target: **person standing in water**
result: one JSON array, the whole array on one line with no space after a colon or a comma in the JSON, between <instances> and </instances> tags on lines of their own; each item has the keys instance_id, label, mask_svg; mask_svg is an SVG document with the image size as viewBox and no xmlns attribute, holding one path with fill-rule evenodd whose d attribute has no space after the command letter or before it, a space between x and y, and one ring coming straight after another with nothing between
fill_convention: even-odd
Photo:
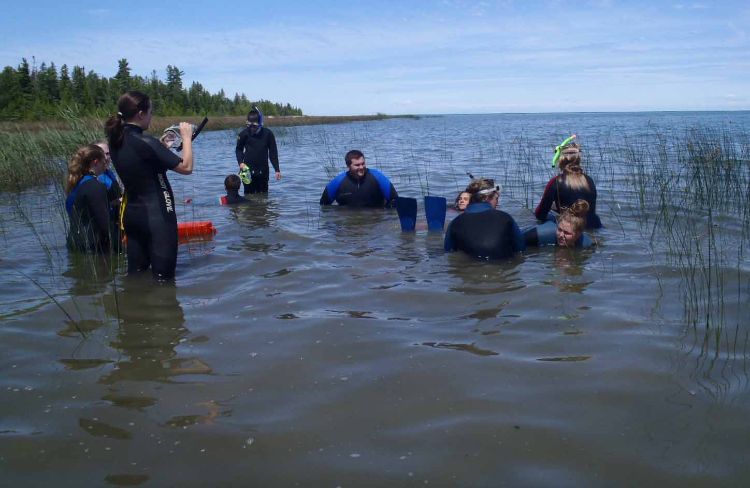
<instances>
[{"instance_id":1,"label":"person standing in water","mask_svg":"<svg viewBox=\"0 0 750 488\"><path fill-rule=\"evenodd\" d=\"M78 149L68 164L68 172L65 184L66 199L65 204L70 222L69 232L67 238L67 245L69 249L82 252L105 253L109 251L114 240L112 223L106 185L97 180L99 176L103 174L106 166L106 156L98 145L87 145Z\"/></svg>"},{"instance_id":2,"label":"person standing in water","mask_svg":"<svg viewBox=\"0 0 750 488\"><path fill-rule=\"evenodd\" d=\"M154 278L160 281L171 280L175 274L178 238L174 195L166 174L168 169L186 175L191 174L194 166L192 148L192 125L185 122L180 123L180 133L183 140L182 157L174 154L155 138L143 132L150 126L153 108L150 98L144 93L137 91L128 91L118 99L118 112L107 120L105 129L113 163L125 187L125 193L121 218L127 240L128 273L142 272L151 267Z\"/></svg>"},{"instance_id":3,"label":"person standing in water","mask_svg":"<svg viewBox=\"0 0 750 488\"><path fill-rule=\"evenodd\" d=\"M247 127L240 132L237 139L235 154L241 172L249 171L250 183L243 182L244 194L255 193L268 193L269 169L268 163L269 159L275 170L275 178L278 182L282 176L280 171L277 146L273 132L263 126L263 114L256 106L247 115Z\"/></svg>"},{"instance_id":4,"label":"person standing in water","mask_svg":"<svg viewBox=\"0 0 750 488\"><path fill-rule=\"evenodd\" d=\"M537 219L543 221L547 219L550 210L554 208L559 213L565 208L570 206L579 199L585 200L589 205L586 227L592 229L601 228L602 224L596 212L597 191L593 179L583 171L581 163L581 153L579 144L572 142L556 148L556 156L554 161L558 164L561 173L551 178L546 186L542 197L534 212ZM557 151L559 151L559 160Z\"/></svg>"}]
</instances>

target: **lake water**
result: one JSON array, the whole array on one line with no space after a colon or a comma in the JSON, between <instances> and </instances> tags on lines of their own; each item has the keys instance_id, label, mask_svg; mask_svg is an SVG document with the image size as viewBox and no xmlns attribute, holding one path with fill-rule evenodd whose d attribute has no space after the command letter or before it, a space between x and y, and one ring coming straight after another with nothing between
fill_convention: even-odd
<instances>
[{"instance_id":1,"label":"lake water","mask_svg":"<svg viewBox=\"0 0 750 488\"><path fill-rule=\"evenodd\" d=\"M747 485L750 481L750 323L750 270L746 214L719 210L695 216L714 242L709 268L682 252L662 237L655 204L663 195L639 191L632 148L689 139L688 128L725 132L746 158L737 162L741 179L750 171L747 153L750 113L695 113L441 116L324 126L277 128L283 180L271 183L269 196L241 209L218 206L225 175L235 171L233 131L207 132L195 141L196 171L189 177L171 174L180 220L211 220L219 230L213 241L180 246L176 286L157 286L147 277L124 277L124 259L101 260L69 255L64 246L64 216L56 186L0 196L2 245L0 307L0 478L5 486L107 485L190 486L416 486ZM490 263L442 252L442 233L426 232L422 216L416 233L401 234L395 211L354 211L317 205L325 183L344 167L343 154L352 147L364 150L369 166L386 172L402 196L443 195L451 201L468 180L467 172L503 183L500 206L526 225L550 175L551 148L573 132L584 147L584 166L598 184L598 212L606 226L594 235L599 244L595 251L531 250L510 262ZM691 242L706 241L702 230Z\"/></svg>"}]
</instances>

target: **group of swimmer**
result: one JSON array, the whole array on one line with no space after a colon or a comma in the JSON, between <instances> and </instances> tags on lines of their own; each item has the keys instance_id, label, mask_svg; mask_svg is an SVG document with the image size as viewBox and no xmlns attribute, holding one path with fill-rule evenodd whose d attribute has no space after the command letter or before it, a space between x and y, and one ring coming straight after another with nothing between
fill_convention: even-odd
<instances>
[{"instance_id":1,"label":"group of swimmer","mask_svg":"<svg viewBox=\"0 0 750 488\"><path fill-rule=\"evenodd\" d=\"M70 230L67 240L69 248L80 251L102 253L119 248L122 236L127 238L128 274L140 273L150 268L154 278L160 281L171 280L175 273L178 237L174 195L166 173L170 170L186 175L192 174L194 166L192 143L194 127L185 121L174 128L181 138L181 156L172 151L171 141L156 138L145 132L151 123L153 107L148 94L129 90L119 98L116 113L105 122L106 140L81 147L70 160L65 185L67 210L70 220ZM456 210L461 213L451 221L446 231L444 245L446 251L463 251L475 257L489 259L507 258L527 247L552 244L565 247L587 247L592 243L582 230L602 227L596 212L596 190L593 180L582 170L580 147L570 139L556 149L554 164L558 164L561 173L549 180L535 214L542 224L521 231L511 215L496 208L500 197L500 187L491 179L475 178L456 199ZM226 195L221 202L230 205L251 202L238 192L242 184L244 194L267 193L270 176L269 160L274 167L276 181L281 179L277 147L273 132L263 126L263 115L256 107L247 116L246 128L239 133L235 152L239 173L227 176L225 180ZM346 169L327 184L320 199L321 205L380 208L397 206L400 199L394 186L383 173L367 167L365 155L360 150L351 150L345 154ZM551 209L559 213L556 222L550 214ZM116 168L117 176L111 171L111 163Z\"/></svg>"}]
</instances>

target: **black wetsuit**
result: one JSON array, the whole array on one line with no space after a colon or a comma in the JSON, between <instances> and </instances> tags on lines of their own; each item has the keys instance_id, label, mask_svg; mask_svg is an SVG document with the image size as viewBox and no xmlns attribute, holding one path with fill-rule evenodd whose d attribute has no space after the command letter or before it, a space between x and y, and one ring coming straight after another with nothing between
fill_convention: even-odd
<instances>
[{"instance_id":1,"label":"black wetsuit","mask_svg":"<svg viewBox=\"0 0 750 488\"><path fill-rule=\"evenodd\" d=\"M127 124L124 129L124 139L121 147L111 149L112 159L125 188L127 202L124 217L124 226L127 239L128 273L142 271L151 266L154 277L160 280L166 280L174 277L176 262L178 238L174 196L165 171L175 168L183 159L167 149L156 139L135 125Z\"/></svg>"},{"instance_id":2,"label":"black wetsuit","mask_svg":"<svg viewBox=\"0 0 750 488\"><path fill-rule=\"evenodd\" d=\"M120 200L122 193L118 180L114 173L109 169L97 177L97 180L106 185L110 209L110 215L113 222L116 222L119 216Z\"/></svg>"},{"instance_id":3,"label":"black wetsuit","mask_svg":"<svg viewBox=\"0 0 750 488\"><path fill-rule=\"evenodd\" d=\"M85 176L73 190L66 201L70 224L69 233L67 237L67 245L72 250L86 252L104 253L110 251L111 235L113 228L109 210L109 205L106 186L92 176Z\"/></svg>"},{"instance_id":4,"label":"black wetsuit","mask_svg":"<svg viewBox=\"0 0 750 488\"><path fill-rule=\"evenodd\" d=\"M320 199L320 205L329 205L336 201L340 206L363 207L376 207L393 206L398 195L390 180L377 170L366 169L363 179L357 179L347 171L340 174L327 185Z\"/></svg>"},{"instance_id":5,"label":"black wetsuit","mask_svg":"<svg viewBox=\"0 0 750 488\"><path fill-rule=\"evenodd\" d=\"M227 190L227 195L224 197L225 203L229 205L234 204L239 204L252 203L252 202L239 194L238 190Z\"/></svg>"},{"instance_id":6,"label":"black wetsuit","mask_svg":"<svg viewBox=\"0 0 750 488\"><path fill-rule=\"evenodd\" d=\"M463 213L455 218L449 225L445 235L444 250L448 252L460 250L478 258L487 259L499 259L511 257L515 252L523 251L525 247L523 237L514 219L508 214L502 211L494 209L490 204L483 202L470 204Z\"/></svg>"},{"instance_id":7,"label":"black wetsuit","mask_svg":"<svg viewBox=\"0 0 750 488\"><path fill-rule=\"evenodd\" d=\"M562 175L558 175L549 180L546 186L542 197L535 211L535 215L537 219L543 221L547 219L547 215L554 205L557 212L559 213L563 207L570 207L577 199L582 199L588 202L589 206L589 210L587 216L587 228L598 228L602 227L601 221L596 213L596 205L597 193L595 185L592 179L587 175L584 176L588 184L588 189L584 188L580 189L572 189L563 184L562 179Z\"/></svg>"},{"instance_id":8,"label":"black wetsuit","mask_svg":"<svg viewBox=\"0 0 750 488\"><path fill-rule=\"evenodd\" d=\"M262 126L255 134L251 135L247 127L238 134L235 154L238 164L244 163L250 167L251 184L247 185L243 183L244 193L268 193L269 171L268 161L270 160L276 172L280 172L277 145L273 132Z\"/></svg>"}]
</instances>

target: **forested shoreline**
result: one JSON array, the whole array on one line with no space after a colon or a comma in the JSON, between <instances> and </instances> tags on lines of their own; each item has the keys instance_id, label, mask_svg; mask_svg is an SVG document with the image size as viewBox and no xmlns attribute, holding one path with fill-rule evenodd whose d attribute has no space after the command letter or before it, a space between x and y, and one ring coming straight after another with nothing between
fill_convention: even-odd
<instances>
[{"instance_id":1,"label":"forested shoreline","mask_svg":"<svg viewBox=\"0 0 750 488\"><path fill-rule=\"evenodd\" d=\"M243 93L237 93L230 99L223 89L213 95L195 80L188 88L183 86L184 73L176 66L168 65L166 69L166 80L162 80L154 69L149 77L131 74L131 69L126 58L119 59L117 73L112 77L107 77L81 66L68 67L65 63L58 68L54 62L37 64L33 57L31 65L25 57L17 67L5 66L0 75L0 121L25 121L57 119L62 111L81 116L103 117L114 110L119 95L128 90L139 90L148 93L153 102L155 115L163 116L210 115L232 116L246 114L255 104L267 115L289 116L303 114L301 109L290 104L263 100L251 100Z\"/></svg>"}]
</instances>

